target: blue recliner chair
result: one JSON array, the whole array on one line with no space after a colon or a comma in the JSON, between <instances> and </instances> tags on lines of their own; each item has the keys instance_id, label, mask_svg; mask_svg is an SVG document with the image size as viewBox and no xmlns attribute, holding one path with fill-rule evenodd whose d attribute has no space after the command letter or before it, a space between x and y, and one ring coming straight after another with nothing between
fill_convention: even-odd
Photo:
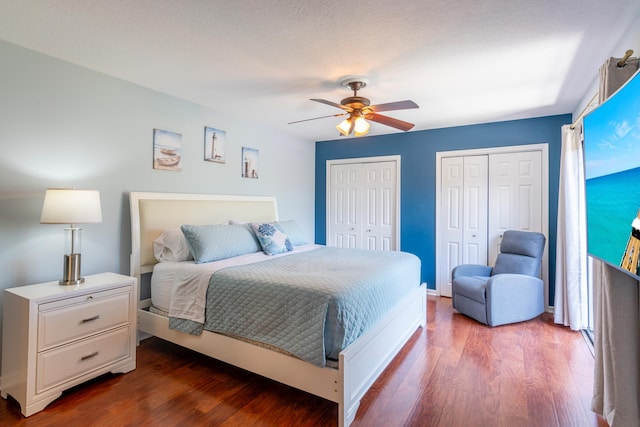
<instances>
[{"instance_id":1,"label":"blue recliner chair","mask_svg":"<svg viewBox=\"0 0 640 427\"><path fill-rule=\"evenodd\" d=\"M457 266L452 271L452 303L456 310L489 326L495 326L524 321L537 317L544 312L544 282L539 278L543 252L546 240L542 233L509 230L503 233L500 251L494 267L470 264Z\"/></svg>"}]
</instances>

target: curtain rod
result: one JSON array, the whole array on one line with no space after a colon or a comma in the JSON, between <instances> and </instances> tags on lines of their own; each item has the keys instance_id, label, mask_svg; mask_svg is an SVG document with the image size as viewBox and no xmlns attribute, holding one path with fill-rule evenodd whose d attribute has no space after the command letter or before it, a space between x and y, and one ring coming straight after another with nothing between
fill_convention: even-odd
<instances>
[{"instance_id":1,"label":"curtain rod","mask_svg":"<svg viewBox=\"0 0 640 427\"><path fill-rule=\"evenodd\" d=\"M573 130L586 113L589 108L598 96L598 92L596 92L584 108L570 127ZM626 66L629 59L634 52L634 51L630 49L625 52L623 57L618 60L617 65L618 67L622 67ZM635 58L634 61L638 61L638 58Z\"/></svg>"},{"instance_id":2,"label":"curtain rod","mask_svg":"<svg viewBox=\"0 0 640 427\"><path fill-rule=\"evenodd\" d=\"M572 130L576 128L577 123L581 120L586 113L589 108L598 97L598 92L596 92L592 97L590 100L583 109L574 122L570 127Z\"/></svg>"}]
</instances>

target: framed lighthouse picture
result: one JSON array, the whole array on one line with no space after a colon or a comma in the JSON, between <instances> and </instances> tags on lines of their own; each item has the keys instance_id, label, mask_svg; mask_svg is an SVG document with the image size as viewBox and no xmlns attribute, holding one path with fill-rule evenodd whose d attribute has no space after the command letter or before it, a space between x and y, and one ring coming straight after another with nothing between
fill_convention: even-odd
<instances>
[{"instance_id":1,"label":"framed lighthouse picture","mask_svg":"<svg viewBox=\"0 0 640 427\"><path fill-rule=\"evenodd\" d=\"M226 159L225 155L226 135L226 131L210 127L204 127L204 160L207 161L219 163L225 163Z\"/></svg>"},{"instance_id":2,"label":"framed lighthouse picture","mask_svg":"<svg viewBox=\"0 0 640 427\"><path fill-rule=\"evenodd\" d=\"M258 179L258 166L259 150L252 148L246 147L242 147L242 171L241 176L245 178L249 178Z\"/></svg>"}]
</instances>

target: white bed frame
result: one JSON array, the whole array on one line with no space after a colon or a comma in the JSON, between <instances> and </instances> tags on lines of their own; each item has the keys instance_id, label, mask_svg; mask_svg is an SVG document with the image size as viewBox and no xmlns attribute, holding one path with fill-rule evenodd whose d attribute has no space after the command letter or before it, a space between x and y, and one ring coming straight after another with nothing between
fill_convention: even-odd
<instances>
[{"instance_id":1,"label":"white bed frame","mask_svg":"<svg viewBox=\"0 0 640 427\"><path fill-rule=\"evenodd\" d=\"M426 286L422 284L403 300L378 324L341 352L339 356L339 368L322 368L284 354L218 334L206 331L198 336L181 333L168 328L168 318L145 311L150 304L149 300L141 301L138 313L138 330L177 344L249 371L338 403L338 427L348 426L354 419L361 399L382 372L418 328L426 325ZM130 199L132 243L131 266L131 275L140 279L140 275L151 272L156 261L153 254L152 241L164 230L179 228L183 224L218 224L229 220L270 222L278 219L276 199L271 197L165 193L131 192Z\"/></svg>"}]
</instances>

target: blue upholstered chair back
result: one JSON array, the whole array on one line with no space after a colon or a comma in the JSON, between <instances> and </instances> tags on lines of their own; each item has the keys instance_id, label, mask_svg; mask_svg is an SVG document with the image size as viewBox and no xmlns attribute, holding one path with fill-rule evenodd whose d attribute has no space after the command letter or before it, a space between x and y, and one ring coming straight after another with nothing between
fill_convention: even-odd
<instances>
[{"instance_id":1,"label":"blue upholstered chair back","mask_svg":"<svg viewBox=\"0 0 640 427\"><path fill-rule=\"evenodd\" d=\"M492 276L505 273L514 274L522 274L537 277L539 277L542 257L546 241L544 234L534 232L509 230L504 232L500 249L500 253L497 258L495 266L491 273Z\"/></svg>"}]
</instances>

